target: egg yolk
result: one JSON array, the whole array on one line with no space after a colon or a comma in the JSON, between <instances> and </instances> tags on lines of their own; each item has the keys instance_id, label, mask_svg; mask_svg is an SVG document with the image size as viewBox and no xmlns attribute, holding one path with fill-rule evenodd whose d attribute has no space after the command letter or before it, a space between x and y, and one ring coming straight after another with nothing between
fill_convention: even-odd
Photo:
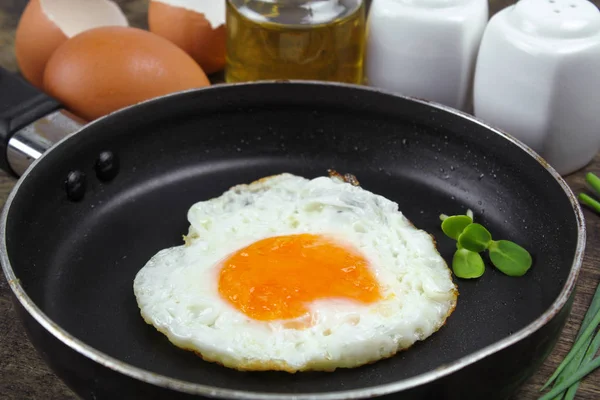
<instances>
[{"instance_id":1,"label":"egg yolk","mask_svg":"<svg viewBox=\"0 0 600 400\"><path fill-rule=\"evenodd\" d=\"M266 238L237 251L222 263L219 279L219 291L221 296L227 300L236 308L251 318L264 321L283 319L294 319L308 314L307 305L312 301L325 298L343 298L363 303L373 303L381 298L379 284L371 270L368 262L356 249L323 236L311 234L299 234Z\"/></svg>"}]
</instances>

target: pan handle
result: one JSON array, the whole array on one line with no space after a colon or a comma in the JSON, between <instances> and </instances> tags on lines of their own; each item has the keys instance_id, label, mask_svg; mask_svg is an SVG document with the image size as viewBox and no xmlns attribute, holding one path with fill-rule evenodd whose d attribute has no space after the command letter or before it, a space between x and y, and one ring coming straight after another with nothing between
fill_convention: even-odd
<instances>
[{"instance_id":1,"label":"pan handle","mask_svg":"<svg viewBox=\"0 0 600 400\"><path fill-rule=\"evenodd\" d=\"M16 177L20 177L31 164L58 141L83 126L83 121L64 110L58 102L34 87L18 76L0 67L0 168Z\"/></svg>"}]
</instances>

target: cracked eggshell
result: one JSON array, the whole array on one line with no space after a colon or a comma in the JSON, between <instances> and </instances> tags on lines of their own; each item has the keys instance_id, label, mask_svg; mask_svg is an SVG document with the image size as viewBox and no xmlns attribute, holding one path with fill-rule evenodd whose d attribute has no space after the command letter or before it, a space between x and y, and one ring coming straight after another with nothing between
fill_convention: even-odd
<instances>
[{"instance_id":1,"label":"cracked eggshell","mask_svg":"<svg viewBox=\"0 0 600 400\"><path fill-rule=\"evenodd\" d=\"M148 23L150 31L167 39L175 44L191 56L202 68L208 74L220 71L225 68L226 44L225 13L225 0L152 0L149 5L148 16Z\"/></svg>"},{"instance_id":2,"label":"cracked eggshell","mask_svg":"<svg viewBox=\"0 0 600 400\"><path fill-rule=\"evenodd\" d=\"M21 17L16 31L15 44L15 53L21 74L31 83L38 88L43 89L43 75L47 62L56 49L70 38L84 31L101 26L129 26L128 20L116 3L108 0L30 0Z\"/></svg>"}]
</instances>

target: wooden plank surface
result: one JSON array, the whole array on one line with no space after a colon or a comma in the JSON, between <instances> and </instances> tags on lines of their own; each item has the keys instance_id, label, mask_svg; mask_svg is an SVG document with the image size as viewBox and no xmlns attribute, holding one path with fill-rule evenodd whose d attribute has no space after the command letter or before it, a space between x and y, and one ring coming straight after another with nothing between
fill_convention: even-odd
<instances>
[{"instance_id":1,"label":"wooden plank surface","mask_svg":"<svg viewBox=\"0 0 600 400\"><path fill-rule=\"evenodd\" d=\"M25 336L25 332L17 319L8 296L9 289L4 278L0 276L0 398L9 400L34 399L52 400L57 399L72 399L76 398L68 388L47 368ZM600 258L600 249L596 247L599 242L600 224L600 217L586 209L584 210L588 232L587 249L584 261L584 266L577 285L577 292L571 316L556 347L538 373L513 397L526 400L538 398L540 386L554 370L569 350L580 323L586 311L596 287L600 281L600 271L598 267ZM0 4L0 65L12 71L17 70L14 54L14 31L20 14L26 4L26 0L3 0ZM117 0L134 26L146 27L147 0ZM600 399L600 371L596 371L583 381L578 392L577 399ZM576 193L584 189L584 174L589 171L600 173L600 155L585 168L567 177L567 182ZM8 194L16 181L0 171L0 205L4 204ZM490 0L490 10L492 14L512 3L510 0ZM600 5L600 0L593 0L596 5Z\"/></svg>"}]
</instances>

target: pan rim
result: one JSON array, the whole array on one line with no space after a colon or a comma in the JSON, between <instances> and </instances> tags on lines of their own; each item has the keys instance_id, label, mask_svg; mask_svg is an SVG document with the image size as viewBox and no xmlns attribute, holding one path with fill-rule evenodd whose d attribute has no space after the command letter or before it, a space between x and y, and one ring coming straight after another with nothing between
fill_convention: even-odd
<instances>
[{"instance_id":1,"label":"pan rim","mask_svg":"<svg viewBox=\"0 0 600 400\"><path fill-rule=\"evenodd\" d=\"M266 80L268 81L216 84L203 88L186 90L147 100L111 113L88 124L58 142L36 160L32 164L16 183L3 208L0 221L0 256L3 272L13 293L26 311L47 331L68 347L100 365L134 379L157 386L189 394L215 398L223 398L241 400L342 400L358 399L386 395L417 387L444 377L517 343L539 330L564 307L574 290L582 265L586 242L586 226L582 210L571 189L557 171L528 146L509 134L488 124L469 114L438 103L367 86L343 83L305 80ZM237 86L244 87L269 86L275 84L287 84L301 86L319 86L340 87L392 96L415 102L447 112L477 124L507 140L521 149L541 165L561 187L568 198L575 216L578 229L576 249L567 279L561 291L550 307L533 321L515 333L474 352L445 365L413 377L395 382L362 388L342 391L300 394L244 391L220 388L173 378L134 366L104 353L70 334L51 319L39 308L27 294L13 270L9 259L6 241L6 229L11 206L22 184L39 163L50 153L85 129L108 118L112 118L125 113L139 105L163 101L168 98L175 98L196 92L218 90L224 87Z\"/></svg>"}]
</instances>

